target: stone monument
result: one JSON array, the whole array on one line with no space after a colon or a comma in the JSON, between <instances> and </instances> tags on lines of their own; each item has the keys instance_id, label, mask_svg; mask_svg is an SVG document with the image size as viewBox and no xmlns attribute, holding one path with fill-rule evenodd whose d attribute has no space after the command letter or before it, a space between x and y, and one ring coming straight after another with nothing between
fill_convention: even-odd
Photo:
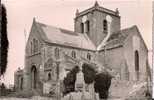
<instances>
[{"instance_id":1,"label":"stone monument","mask_svg":"<svg viewBox=\"0 0 154 100\"><path fill-rule=\"evenodd\" d=\"M84 79L84 75L82 71L82 63L80 63L79 67L79 71L76 76L75 89L76 91L80 91L84 92L85 90L85 84Z\"/></svg>"}]
</instances>

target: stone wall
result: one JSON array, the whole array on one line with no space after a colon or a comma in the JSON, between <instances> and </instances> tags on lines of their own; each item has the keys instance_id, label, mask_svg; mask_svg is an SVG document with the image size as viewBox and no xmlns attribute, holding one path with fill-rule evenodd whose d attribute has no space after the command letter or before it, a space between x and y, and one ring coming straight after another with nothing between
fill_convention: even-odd
<instances>
[{"instance_id":1,"label":"stone wall","mask_svg":"<svg viewBox=\"0 0 154 100\"><path fill-rule=\"evenodd\" d=\"M51 67L48 71L44 71L45 64L46 64L49 59L52 59L54 64L55 64L56 64L56 60L58 60L55 56L55 49L58 48L59 50L59 57L60 59L64 58L64 54L68 55L68 56L72 57L72 52L73 50L76 54L76 58L74 59L80 59L80 55L81 56L86 59L87 59L87 54L89 53L91 56L91 60L93 60L95 58L94 53L93 51L87 50L76 48L70 47L59 45L54 44L50 44L42 42L39 35L35 29L35 25L34 24L31 30L31 32L34 34L31 34L28 40L28 42L26 48L25 65L24 77L25 85L24 83L24 88L30 90L32 86L30 85L32 84L31 77L31 70L32 66L36 66L37 70L37 85L38 88L41 87L39 83L38 82L48 81L48 74L53 72L51 72L51 71L53 67ZM38 52L34 53L31 53L31 42L33 39L37 39L39 41L39 45L38 48L39 48ZM52 76L55 81L57 77L56 68L57 66L55 65L54 70L54 75Z\"/></svg>"},{"instance_id":2,"label":"stone wall","mask_svg":"<svg viewBox=\"0 0 154 100\"><path fill-rule=\"evenodd\" d=\"M36 27L34 22L33 21L34 26L33 24L32 26L28 40L26 46L25 55L26 53L25 57L25 61L24 76L24 89L26 90L30 90L32 86L31 85L32 81L31 83L31 70L32 66L35 66L37 70L38 75L37 78L38 82L40 80L39 73L40 65L42 64L41 51L41 50L43 43L41 39L40 33L38 31ZM38 40L38 51L34 53L33 54L31 49L32 47L33 38L34 39ZM37 87L40 87L38 83L37 82Z\"/></svg>"},{"instance_id":3,"label":"stone wall","mask_svg":"<svg viewBox=\"0 0 154 100\"><path fill-rule=\"evenodd\" d=\"M93 61L95 58L95 53L92 51L85 50L73 48L72 47L68 47L56 45L51 45L52 44L48 45L44 45L42 49L41 48L42 66L46 67L44 65L47 61L48 59L52 59L54 64L58 59L55 58L55 49L58 48L59 50L59 59L65 59L64 56L66 55L73 59L80 59L80 57L82 57L88 60L87 57L88 52L91 56L91 60L89 61ZM48 71L44 72L44 79L47 79L48 73L51 71ZM76 58L73 58L72 55L72 51L75 51L76 55ZM60 66L63 67L65 66ZM67 69L69 69L68 67ZM60 70L62 70L61 68ZM55 76L56 78L56 75Z\"/></svg>"},{"instance_id":4,"label":"stone wall","mask_svg":"<svg viewBox=\"0 0 154 100\"><path fill-rule=\"evenodd\" d=\"M22 91L23 89L23 83L24 85L23 80L23 70L19 69L15 72L14 77L14 85L15 91Z\"/></svg>"},{"instance_id":5,"label":"stone wall","mask_svg":"<svg viewBox=\"0 0 154 100\"><path fill-rule=\"evenodd\" d=\"M98 60L103 66L109 68L110 70L111 68L114 73L115 71L115 73L120 75L120 77L121 79L123 75L121 75L121 71L123 67L126 67L123 65L124 61L123 48L121 47L119 47L115 49L109 49L104 52L105 51L101 51L97 59L98 59Z\"/></svg>"},{"instance_id":6,"label":"stone wall","mask_svg":"<svg viewBox=\"0 0 154 100\"><path fill-rule=\"evenodd\" d=\"M127 63L127 64L129 67L130 76L130 80L136 80L135 65L135 51L136 49L139 53L139 74L140 74L139 76L141 81L145 81L146 77L146 63L148 60L148 52L144 42L142 39L140 35L136 30L137 29L133 29L132 33L130 33L129 37L125 40L124 49L124 59L126 59ZM134 37L138 37L136 39L138 38L140 40L135 40L135 42L132 41L134 41L133 39ZM136 45L138 46L135 46Z\"/></svg>"},{"instance_id":7,"label":"stone wall","mask_svg":"<svg viewBox=\"0 0 154 100\"><path fill-rule=\"evenodd\" d=\"M112 18L111 29L111 33L115 32L120 30L120 17L115 16L110 14L105 13L95 10L93 11L92 11L83 16L77 17L75 20L75 32L77 32L81 33L81 26L80 26L83 21L82 22L84 16L85 17L88 19L85 19L90 21L90 29L89 33L87 33L90 38L97 47L100 44L107 34L107 33L104 32L103 27L103 20L105 20L107 15L110 15Z\"/></svg>"},{"instance_id":8,"label":"stone wall","mask_svg":"<svg viewBox=\"0 0 154 100\"><path fill-rule=\"evenodd\" d=\"M97 58L100 63L105 66L106 64L107 66L105 67L109 67L118 72L119 72L120 76L123 81L124 78L124 80L128 78L128 79L133 81L137 80L137 78L136 74L137 74L135 70L135 51L137 50L139 53L139 80L142 81L146 81L147 75L147 70L146 68L147 64L146 64L148 60L148 52L145 44L143 40L140 35L136 29L133 29L129 36L124 42L124 45L120 47L112 49L107 49L105 54L104 51L101 51Z\"/></svg>"}]
</instances>

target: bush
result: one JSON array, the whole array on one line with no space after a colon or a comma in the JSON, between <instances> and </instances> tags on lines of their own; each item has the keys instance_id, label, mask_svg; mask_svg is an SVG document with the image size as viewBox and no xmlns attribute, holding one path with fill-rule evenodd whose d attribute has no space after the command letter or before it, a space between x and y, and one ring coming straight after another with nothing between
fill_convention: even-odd
<instances>
[{"instance_id":1,"label":"bush","mask_svg":"<svg viewBox=\"0 0 154 100\"><path fill-rule=\"evenodd\" d=\"M107 73L100 73L96 75L95 80L94 89L95 87L95 92L99 93L99 97L102 99L106 99L108 96L108 91L111 84L111 81L112 77Z\"/></svg>"},{"instance_id":2,"label":"bush","mask_svg":"<svg viewBox=\"0 0 154 100\"><path fill-rule=\"evenodd\" d=\"M7 95L7 91L6 87L4 83L3 82L0 86L0 96L6 96Z\"/></svg>"},{"instance_id":3,"label":"bush","mask_svg":"<svg viewBox=\"0 0 154 100\"><path fill-rule=\"evenodd\" d=\"M96 71L94 70L92 65L88 64L83 64L83 70L82 70L84 74L84 79L86 84L91 84L92 82L96 83L94 84L95 92L99 93L99 97L102 99L106 99L107 98L109 93L108 92L109 88L111 84L111 80L112 78L110 74L106 72L101 72L103 73L96 74ZM64 93L63 91L64 95L65 95L69 93L74 91L75 89L76 74L79 72L79 66L78 68L77 66L73 68L72 71L70 71L64 79L63 84L64 82L64 88L65 86Z\"/></svg>"},{"instance_id":4,"label":"bush","mask_svg":"<svg viewBox=\"0 0 154 100\"><path fill-rule=\"evenodd\" d=\"M95 79L96 71L94 70L90 64L83 64L83 70L85 83L88 84L92 83Z\"/></svg>"},{"instance_id":5,"label":"bush","mask_svg":"<svg viewBox=\"0 0 154 100\"><path fill-rule=\"evenodd\" d=\"M63 82L65 87L64 91L64 95L65 94L75 91L75 87L76 75L79 71L79 67L77 66L75 67L68 73L66 77L65 77Z\"/></svg>"}]
</instances>

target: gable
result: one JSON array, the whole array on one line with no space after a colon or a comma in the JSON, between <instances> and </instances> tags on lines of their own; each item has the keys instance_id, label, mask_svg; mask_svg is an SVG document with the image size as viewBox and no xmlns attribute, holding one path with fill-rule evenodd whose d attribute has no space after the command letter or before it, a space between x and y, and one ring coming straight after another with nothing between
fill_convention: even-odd
<instances>
[{"instance_id":1,"label":"gable","mask_svg":"<svg viewBox=\"0 0 154 100\"><path fill-rule=\"evenodd\" d=\"M144 48L148 53L148 49L145 43L145 41L144 41L142 36L140 32L139 31L138 27L136 26L137 25L133 26L132 30L129 34L127 38L125 39L124 44L126 43L129 38L133 38L131 39L133 44L131 45L135 46L133 47L137 49L138 48L139 49L140 48L139 45L143 47L141 48Z\"/></svg>"},{"instance_id":2,"label":"gable","mask_svg":"<svg viewBox=\"0 0 154 100\"><path fill-rule=\"evenodd\" d=\"M146 45L138 29L136 25L133 26L125 29L123 29L117 32L112 34L107 41L106 46L105 44L105 49L115 48L120 46L120 47L124 45L127 41L129 37L131 37L135 35L139 37L143 44L146 49L147 50L148 50ZM104 45L103 47L99 50L104 50Z\"/></svg>"},{"instance_id":3,"label":"gable","mask_svg":"<svg viewBox=\"0 0 154 100\"><path fill-rule=\"evenodd\" d=\"M29 35L26 45L26 55L30 55L31 53L31 49L30 51L31 47L32 44L30 43L32 43L34 39L39 42L37 43L40 44L43 42L43 40L42 36L43 34L41 36L39 29L38 31L38 26L36 25L35 18L33 21ZM39 49L40 47L40 46L39 44Z\"/></svg>"}]
</instances>

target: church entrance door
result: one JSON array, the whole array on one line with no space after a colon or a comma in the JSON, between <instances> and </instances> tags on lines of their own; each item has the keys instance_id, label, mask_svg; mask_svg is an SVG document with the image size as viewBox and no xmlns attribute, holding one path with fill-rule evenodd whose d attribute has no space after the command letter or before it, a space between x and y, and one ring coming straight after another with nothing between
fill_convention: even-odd
<instances>
[{"instance_id":1,"label":"church entrance door","mask_svg":"<svg viewBox=\"0 0 154 100\"><path fill-rule=\"evenodd\" d=\"M31 80L32 84L31 85L33 89L36 89L37 79L37 71L36 66L32 66L31 73Z\"/></svg>"}]
</instances>

